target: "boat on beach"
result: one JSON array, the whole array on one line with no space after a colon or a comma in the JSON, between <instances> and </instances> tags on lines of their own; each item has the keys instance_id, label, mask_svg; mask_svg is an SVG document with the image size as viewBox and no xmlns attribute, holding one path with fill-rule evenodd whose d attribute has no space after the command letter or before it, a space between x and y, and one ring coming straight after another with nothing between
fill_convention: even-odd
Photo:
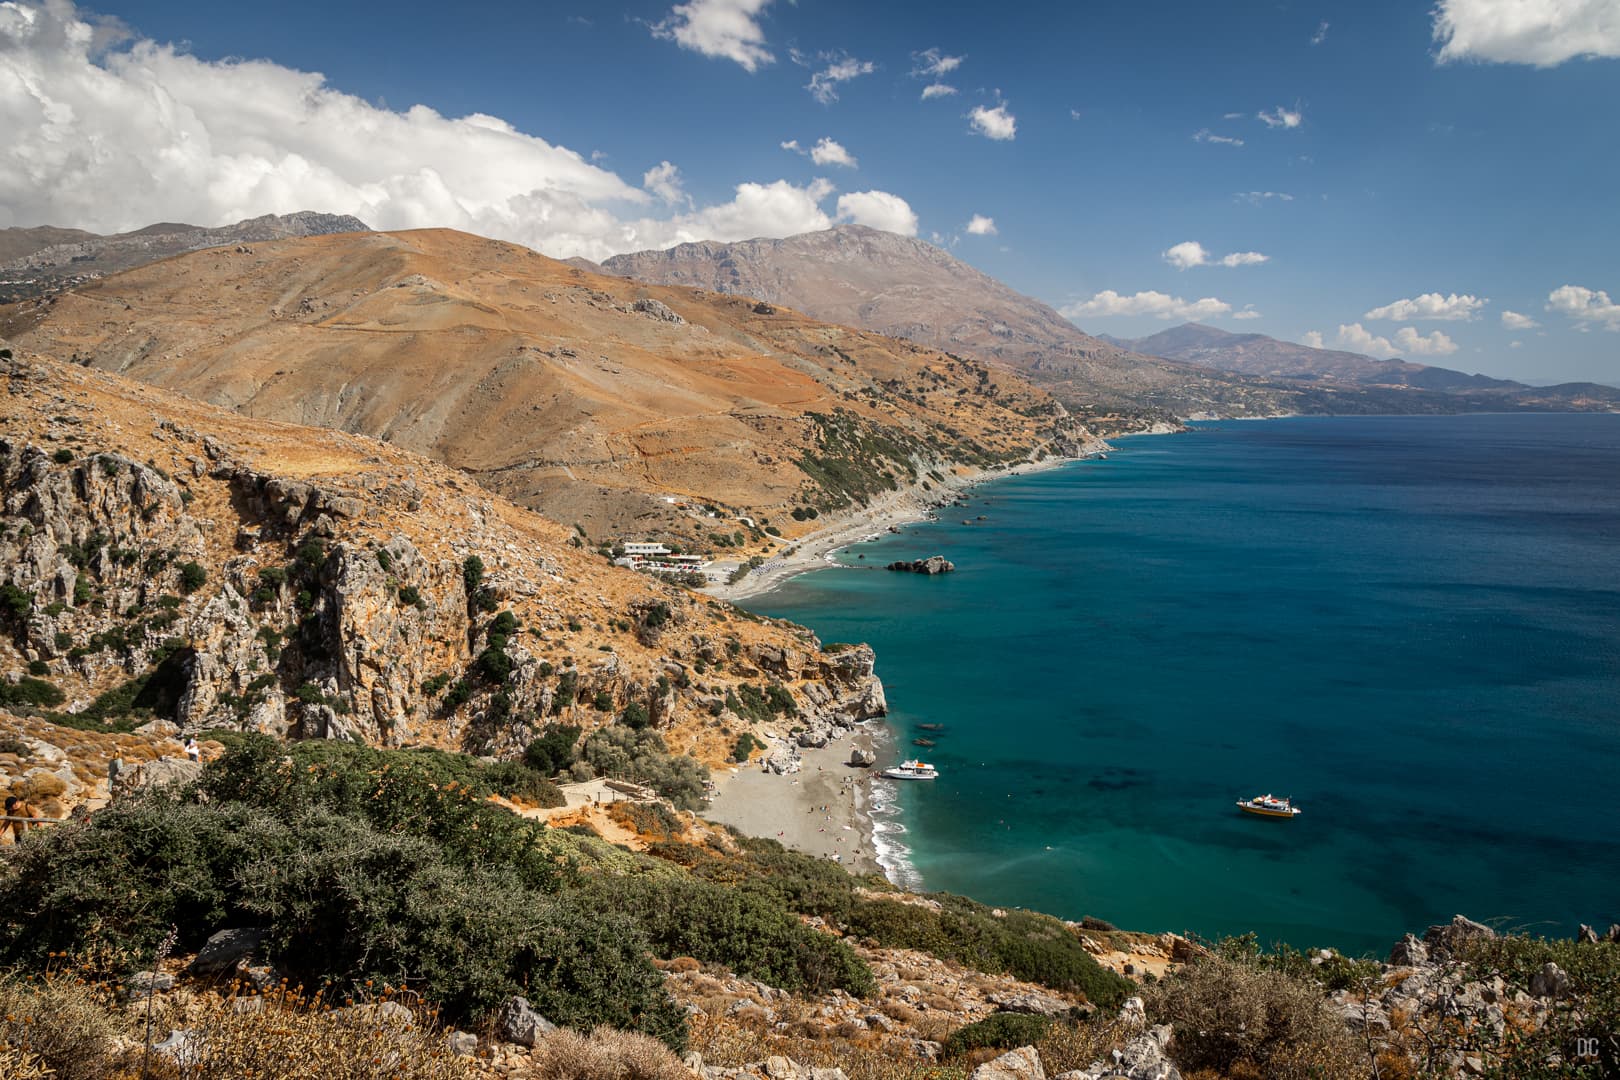
<instances>
[{"instance_id":1,"label":"boat on beach","mask_svg":"<svg viewBox=\"0 0 1620 1080\"><path fill-rule=\"evenodd\" d=\"M930 764L916 759L910 759L882 771L880 775L887 778L898 779L931 780L937 778L938 770Z\"/></svg>"},{"instance_id":2,"label":"boat on beach","mask_svg":"<svg viewBox=\"0 0 1620 1080\"><path fill-rule=\"evenodd\" d=\"M1239 800L1236 804L1239 809L1247 813L1270 817L1291 818L1303 812L1300 808L1293 806L1290 798L1277 798L1268 793L1246 800Z\"/></svg>"}]
</instances>

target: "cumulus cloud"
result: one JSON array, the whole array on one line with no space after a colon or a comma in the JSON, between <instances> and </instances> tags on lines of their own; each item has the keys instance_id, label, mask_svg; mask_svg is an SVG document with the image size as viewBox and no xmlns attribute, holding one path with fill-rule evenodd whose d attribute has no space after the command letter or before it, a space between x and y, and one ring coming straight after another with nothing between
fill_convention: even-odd
<instances>
[{"instance_id":1,"label":"cumulus cloud","mask_svg":"<svg viewBox=\"0 0 1620 1080\"><path fill-rule=\"evenodd\" d=\"M1401 321L1422 320L1445 321L1468 321L1476 318L1479 311L1489 301L1472 295L1428 293L1412 299L1401 299L1366 312L1362 318Z\"/></svg>"},{"instance_id":2,"label":"cumulus cloud","mask_svg":"<svg viewBox=\"0 0 1620 1080\"><path fill-rule=\"evenodd\" d=\"M1246 144L1242 138L1214 134L1207 129L1201 129L1191 137L1195 142L1235 146L1240 147Z\"/></svg>"},{"instance_id":3,"label":"cumulus cloud","mask_svg":"<svg viewBox=\"0 0 1620 1080\"><path fill-rule=\"evenodd\" d=\"M1303 112L1297 107L1291 110L1283 106L1279 106L1269 111L1263 110L1255 115L1269 128L1295 129L1301 127L1303 120Z\"/></svg>"},{"instance_id":4,"label":"cumulus cloud","mask_svg":"<svg viewBox=\"0 0 1620 1080\"><path fill-rule=\"evenodd\" d=\"M851 168L857 168L857 160L845 147L829 137L822 137L809 151L810 158L816 165L836 165Z\"/></svg>"},{"instance_id":5,"label":"cumulus cloud","mask_svg":"<svg viewBox=\"0 0 1620 1080\"><path fill-rule=\"evenodd\" d=\"M109 49L104 36L64 0L42 6L0 3L0 185L0 225L64 222L101 232L121 231L168 219L218 225L262 214L312 209L352 214L380 229L450 227L525 244L554 256L591 258L703 239L734 240L825 229L833 222L822 205L835 190L825 179L798 186L786 181L738 183L728 202L696 208L684 194L676 165L663 161L634 185L571 150L519 131L501 118L480 114L451 119L421 105L396 112L330 87L322 76L263 61L206 61L150 39L132 38ZM701 27L716 7L694 2L675 9Z\"/></svg>"},{"instance_id":6,"label":"cumulus cloud","mask_svg":"<svg viewBox=\"0 0 1620 1080\"><path fill-rule=\"evenodd\" d=\"M839 99L838 87L864 75L870 74L876 70L875 63L836 53L823 53L819 58L827 65L813 74L806 88L817 101L824 105L829 105ZM807 63L802 56L795 52L794 57L797 62Z\"/></svg>"},{"instance_id":7,"label":"cumulus cloud","mask_svg":"<svg viewBox=\"0 0 1620 1080\"><path fill-rule=\"evenodd\" d=\"M1509 310L1503 310L1500 316L1501 323L1504 328L1512 330L1522 330L1538 328L1540 324L1531 317Z\"/></svg>"},{"instance_id":8,"label":"cumulus cloud","mask_svg":"<svg viewBox=\"0 0 1620 1080\"><path fill-rule=\"evenodd\" d=\"M1251 191L1235 193L1234 198L1258 206L1272 200L1290 202L1294 200L1294 196L1288 193L1268 191Z\"/></svg>"},{"instance_id":9,"label":"cumulus cloud","mask_svg":"<svg viewBox=\"0 0 1620 1080\"><path fill-rule=\"evenodd\" d=\"M797 140L786 140L779 144L781 149L796 153L804 154L804 152Z\"/></svg>"},{"instance_id":10,"label":"cumulus cloud","mask_svg":"<svg viewBox=\"0 0 1620 1080\"><path fill-rule=\"evenodd\" d=\"M1566 284L1552 291L1549 295L1546 309L1566 316L1577 321L1577 328L1584 329L1595 323L1610 331L1620 332L1620 305L1612 301L1606 291L1594 290L1581 286Z\"/></svg>"},{"instance_id":11,"label":"cumulus cloud","mask_svg":"<svg viewBox=\"0 0 1620 1080\"><path fill-rule=\"evenodd\" d=\"M1338 344L1360 352L1384 358L1419 355L1424 356L1448 355L1458 351L1459 346L1443 332L1437 330L1428 335L1421 334L1413 327L1402 327L1394 334L1394 339L1372 334L1358 322L1338 327Z\"/></svg>"},{"instance_id":12,"label":"cumulus cloud","mask_svg":"<svg viewBox=\"0 0 1620 1080\"><path fill-rule=\"evenodd\" d=\"M1088 300L1072 303L1059 309L1063 316L1070 319L1089 317L1134 316L1147 315L1167 320L1174 318L1193 320L1227 314L1232 310L1230 304L1212 297L1191 301L1156 291L1142 291L1129 296L1122 295L1113 290L1103 290Z\"/></svg>"},{"instance_id":13,"label":"cumulus cloud","mask_svg":"<svg viewBox=\"0 0 1620 1080\"><path fill-rule=\"evenodd\" d=\"M1016 132L1016 119L1008 110L1004 102L993 107L977 106L969 114L970 125L975 132L993 140L1006 141L1014 139Z\"/></svg>"},{"instance_id":14,"label":"cumulus cloud","mask_svg":"<svg viewBox=\"0 0 1620 1080\"><path fill-rule=\"evenodd\" d=\"M933 83L923 88L919 99L924 101L954 95L958 92L957 88L943 83Z\"/></svg>"},{"instance_id":15,"label":"cumulus cloud","mask_svg":"<svg viewBox=\"0 0 1620 1080\"><path fill-rule=\"evenodd\" d=\"M843 194L837 201L837 214L840 219L907 236L915 236L918 229L918 218L904 198L880 190Z\"/></svg>"},{"instance_id":16,"label":"cumulus cloud","mask_svg":"<svg viewBox=\"0 0 1620 1080\"><path fill-rule=\"evenodd\" d=\"M971 235L996 235L998 231L993 218L975 213L965 227L965 231Z\"/></svg>"},{"instance_id":17,"label":"cumulus cloud","mask_svg":"<svg viewBox=\"0 0 1620 1080\"><path fill-rule=\"evenodd\" d=\"M1312 330L1304 333L1301 337L1301 343L1311 348L1320 349L1324 347L1324 342L1323 335L1318 331Z\"/></svg>"},{"instance_id":18,"label":"cumulus cloud","mask_svg":"<svg viewBox=\"0 0 1620 1080\"><path fill-rule=\"evenodd\" d=\"M757 18L772 0L691 0L687 3L676 5L664 19L649 26L655 37L674 41L681 47L706 56L733 60L749 72L754 72L762 65L774 62L774 55L765 48L765 36Z\"/></svg>"},{"instance_id":19,"label":"cumulus cloud","mask_svg":"<svg viewBox=\"0 0 1620 1080\"><path fill-rule=\"evenodd\" d=\"M1330 25L1328 21L1322 20L1316 32L1311 36L1310 43L1313 47L1322 44L1327 38Z\"/></svg>"},{"instance_id":20,"label":"cumulus cloud","mask_svg":"<svg viewBox=\"0 0 1620 1080\"><path fill-rule=\"evenodd\" d=\"M915 77L935 79L948 74L960 67L965 57L945 55L937 46L913 54L914 67L911 74Z\"/></svg>"},{"instance_id":21,"label":"cumulus cloud","mask_svg":"<svg viewBox=\"0 0 1620 1080\"><path fill-rule=\"evenodd\" d=\"M1186 270L1196 267L1218 265L1231 268L1268 262L1269 256L1256 252L1242 252L1228 254L1217 259L1197 241L1187 241L1175 245L1161 253L1164 260L1179 270Z\"/></svg>"},{"instance_id":22,"label":"cumulus cloud","mask_svg":"<svg viewBox=\"0 0 1620 1080\"><path fill-rule=\"evenodd\" d=\"M671 205L683 203L690 204L690 200L684 193L678 167L666 160L644 173L642 187L665 203Z\"/></svg>"},{"instance_id":23,"label":"cumulus cloud","mask_svg":"<svg viewBox=\"0 0 1620 1080\"><path fill-rule=\"evenodd\" d=\"M1544 68L1556 66L1574 58L1620 58L1620 7L1611 0L1442 0L1433 11L1433 39L1441 45L1435 59L1441 64L1465 60L1525 64Z\"/></svg>"},{"instance_id":24,"label":"cumulus cloud","mask_svg":"<svg viewBox=\"0 0 1620 1080\"><path fill-rule=\"evenodd\" d=\"M1252 305L1247 305L1241 310L1237 311L1232 314L1232 318L1238 320L1246 320L1255 319L1263 317L1261 312L1255 310Z\"/></svg>"}]
</instances>

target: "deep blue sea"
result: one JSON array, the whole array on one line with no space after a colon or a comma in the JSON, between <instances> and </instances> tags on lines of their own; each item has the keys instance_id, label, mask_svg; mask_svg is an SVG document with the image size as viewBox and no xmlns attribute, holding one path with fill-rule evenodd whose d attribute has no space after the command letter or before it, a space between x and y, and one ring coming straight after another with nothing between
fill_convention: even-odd
<instances>
[{"instance_id":1,"label":"deep blue sea","mask_svg":"<svg viewBox=\"0 0 1620 1080\"><path fill-rule=\"evenodd\" d=\"M845 550L840 567L803 575L747 606L809 625L826 641L870 641L891 702L896 752L926 754L943 776L900 789L897 815L922 885L1076 918L1090 913L1131 929L1260 934L1263 941L1382 953L1402 934L1459 913L1553 934L1620 919L1620 415L1315 418L1202 424L1184 435L1124 438L1107 458L983 484L941 518ZM1306 812L1291 822L1241 815L1233 801L1262 792L1291 796ZM939 552L958 568L936 579L867 568ZM919 735L938 742L925 752L908 745Z\"/></svg>"}]
</instances>

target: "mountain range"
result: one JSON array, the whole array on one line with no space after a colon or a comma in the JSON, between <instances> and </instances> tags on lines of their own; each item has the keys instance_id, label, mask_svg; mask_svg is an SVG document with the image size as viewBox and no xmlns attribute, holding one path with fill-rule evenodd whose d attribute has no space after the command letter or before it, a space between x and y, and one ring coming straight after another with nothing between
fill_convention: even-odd
<instances>
[{"instance_id":1,"label":"mountain range","mask_svg":"<svg viewBox=\"0 0 1620 1080\"><path fill-rule=\"evenodd\" d=\"M928 242L853 224L820 232L731 243L704 242L609 258L602 269L646 281L681 284L793 306L822 319L918 340L1017 372L1057 396L1069 409L1104 431L1133 429L1147 420L1205 415L1249 416L1285 413L1418 413L1516 409L1606 408L1620 401L1620 391L1588 384L1533 389L1516 383L1285 343L1259 335L1236 335L1191 325L1135 341L1088 335L1045 303L1020 294Z\"/></svg>"}]
</instances>

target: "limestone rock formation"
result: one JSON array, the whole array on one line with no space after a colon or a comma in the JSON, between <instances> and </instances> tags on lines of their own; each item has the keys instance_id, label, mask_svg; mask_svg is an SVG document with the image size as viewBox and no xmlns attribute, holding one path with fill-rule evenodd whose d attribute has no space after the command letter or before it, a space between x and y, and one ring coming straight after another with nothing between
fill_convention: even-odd
<instances>
[{"instance_id":1,"label":"limestone rock formation","mask_svg":"<svg viewBox=\"0 0 1620 1080\"><path fill-rule=\"evenodd\" d=\"M934 555L923 559L894 561L887 565L886 569L893 571L911 572L931 576L955 571L955 565L941 555Z\"/></svg>"}]
</instances>

